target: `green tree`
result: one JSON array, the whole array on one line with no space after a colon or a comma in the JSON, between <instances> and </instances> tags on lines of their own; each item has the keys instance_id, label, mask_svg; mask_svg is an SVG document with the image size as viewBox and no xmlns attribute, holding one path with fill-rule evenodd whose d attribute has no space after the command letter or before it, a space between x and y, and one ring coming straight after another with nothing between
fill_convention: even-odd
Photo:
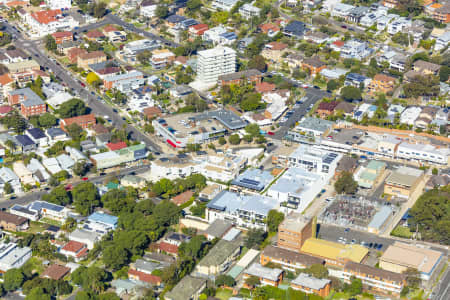
<instances>
[{"instance_id":1,"label":"green tree","mask_svg":"<svg viewBox=\"0 0 450 300\"><path fill-rule=\"evenodd\" d=\"M88 165L83 161L79 161L77 162L76 162L72 169L75 175L80 176L84 176L89 170Z\"/></svg>"},{"instance_id":2,"label":"green tree","mask_svg":"<svg viewBox=\"0 0 450 300\"><path fill-rule=\"evenodd\" d=\"M437 168L433 168L432 171L432 175L438 175L439 171Z\"/></svg>"},{"instance_id":3,"label":"green tree","mask_svg":"<svg viewBox=\"0 0 450 300\"><path fill-rule=\"evenodd\" d=\"M94 72L91 72L87 74L86 78L86 82L91 85L93 86L97 86L102 82L100 77Z\"/></svg>"},{"instance_id":4,"label":"green tree","mask_svg":"<svg viewBox=\"0 0 450 300\"><path fill-rule=\"evenodd\" d=\"M336 181L334 185L335 191L339 194L344 194L342 193L349 194L353 194L356 192L358 185L356 181L354 179L352 173L348 172L349 171L344 171Z\"/></svg>"},{"instance_id":5,"label":"green tree","mask_svg":"<svg viewBox=\"0 0 450 300\"><path fill-rule=\"evenodd\" d=\"M98 198L97 188L93 183L89 182L82 182L74 187L72 191L73 203L75 207L76 211L83 215L87 215L93 212L93 209L98 206L99 206L100 202Z\"/></svg>"},{"instance_id":6,"label":"green tree","mask_svg":"<svg viewBox=\"0 0 450 300\"><path fill-rule=\"evenodd\" d=\"M138 196L136 191L131 188L125 190L119 189L115 189L111 190L106 193L101 197L101 201L104 207L111 211L113 214L118 215L125 212L132 212L135 205L135 200Z\"/></svg>"},{"instance_id":7,"label":"green tree","mask_svg":"<svg viewBox=\"0 0 450 300\"><path fill-rule=\"evenodd\" d=\"M230 136L228 140L229 140L230 144L234 145L238 145L239 144L241 140L238 134L234 134Z\"/></svg>"},{"instance_id":8,"label":"green tree","mask_svg":"<svg viewBox=\"0 0 450 300\"><path fill-rule=\"evenodd\" d=\"M61 117L62 118L68 118L77 116L84 115L87 113L87 108L84 102L80 99L75 98L63 103L57 111Z\"/></svg>"},{"instance_id":9,"label":"green tree","mask_svg":"<svg viewBox=\"0 0 450 300\"><path fill-rule=\"evenodd\" d=\"M405 274L406 278L407 285L411 288L417 288L420 286L421 282L421 277L420 273L417 269L413 268L408 268L402 273Z\"/></svg>"},{"instance_id":10,"label":"green tree","mask_svg":"<svg viewBox=\"0 0 450 300\"><path fill-rule=\"evenodd\" d=\"M3 285L5 290L8 291L14 291L20 288L22 285L25 279L24 275L21 270L16 268L13 268L4 273L3 278Z\"/></svg>"},{"instance_id":11,"label":"green tree","mask_svg":"<svg viewBox=\"0 0 450 300\"><path fill-rule=\"evenodd\" d=\"M46 293L42 287L37 287L33 289L29 292L29 294L24 298L27 300L51 300L51 296L50 295Z\"/></svg>"},{"instance_id":12,"label":"green tree","mask_svg":"<svg viewBox=\"0 0 450 300\"><path fill-rule=\"evenodd\" d=\"M327 82L327 90L332 91L336 90L339 86L339 83L335 80L332 79Z\"/></svg>"},{"instance_id":13,"label":"green tree","mask_svg":"<svg viewBox=\"0 0 450 300\"><path fill-rule=\"evenodd\" d=\"M10 183L8 182L7 181L4 185L4 193L8 195L9 194L13 193L14 191Z\"/></svg>"},{"instance_id":14,"label":"green tree","mask_svg":"<svg viewBox=\"0 0 450 300\"><path fill-rule=\"evenodd\" d=\"M450 67L445 65L442 65L439 72L439 77L441 82L447 82L449 80L450 74Z\"/></svg>"},{"instance_id":15,"label":"green tree","mask_svg":"<svg viewBox=\"0 0 450 300\"><path fill-rule=\"evenodd\" d=\"M256 137L260 135L260 129L258 125L254 123L250 123L252 124L248 124L245 128L246 133L252 137Z\"/></svg>"},{"instance_id":16,"label":"green tree","mask_svg":"<svg viewBox=\"0 0 450 300\"><path fill-rule=\"evenodd\" d=\"M341 89L341 98L347 101L360 100L361 98L361 90L358 88L351 86L346 86Z\"/></svg>"},{"instance_id":17,"label":"green tree","mask_svg":"<svg viewBox=\"0 0 450 300\"><path fill-rule=\"evenodd\" d=\"M229 15L227 11L218 11L212 13L211 20L214 24L218 25L219 24L224 24L228 21Z\"/></svg>"},{"instance_id":18,"label":"green tree","mask_svg":"<svg viewBox=\"0 0 450 300\"><path fill-rule=\"evenodd\" d=\"M106 282L109 277L105 270L101 268L95 266L87 267L81 266L74 271L71 276L73 283L78 284L76 285L81 285L84 290L99 293L104 291L106 287Z\"/></svg>"},{"instance_id":19,"label":"green tree","mask_svg":"<svg viewBox=\"0 0 450 300\"><path fill-rule=\"evenodd\" d=\"M234 278L228 275L218 275L220 276L216 277L215 283L217 287L224 286L232 287L234 286L236 282L235 282Z\"/></svg>"},{"instance_id":20,"label":"green tree","mask_svg":"<svg viewBox=\"0 0 450 300\"><path fill-rule=\"evenodd\" d=\"M220 137L218 140L218 143L221 145L225 145L226 143L226 141L224 137Z\"/></svg>"},{"instance_id":21,"label":"green tree","mask_svg":"<svg viewBox=\"0 0 450 300\"><path fill-rule=\"evenodd\" d=\"M278 228L278 227L280 224L284 219L284 214L274 209L273 209L269 211L266 222L269 230L269 232L277 232Z\"/></svg>"},{"instance_id":22,"label":"green tree","mask_svg":"<svg viewBox=\"0 0 450 300\"><path fill-rule=\"evenodd\" d=\"M307 269L305 269L306 272L312 276L318 278L327 278L328 276L328 270L324 265L320 264L313 264Z\"/></svg>"},{"instance_id":23,"label":"green tree","mask_svg":"<svg viewBox=\"0 0 450 300\"><path fill-rule=\"evenodd\" d=\"M158 18L163 19L167 17L169 13L167 6L163 4L159 4L156 9L155 14Z\"/></svg>"},{"instance_id":24,"label":"green tree","mask_svg":"<svg viewBox=\"0 0 450 300\"><path fill-rule=\"evenodd\" d=\"M188 0L187 3L187 9L192 12L193 12L199 9L202 5L202 4L201 0Z\"/></svg>"},{"instance_id":25,"label":"green tree","mask_svg":"<svg viewBox=\"0 0 450 300\"><path fill-rule=\"evenodd\" d=\"M256 69L262 72L265 72L267 69L267 65L264 57L260 55L255 55L249 60L248 65L247 65L249 69Z\"/></svg>"},{"instance_id":26,"label":"green tree","mask_svg":"<svg viewBox=\"0 0 450 300\"><path fill-rule=\"evenodd\" d=\"M38 120L39 126L44 128L48 128L52 127L57 124L57 120L55 116L49 113L45 113L41 115L40 115Z\"/></svg>"},{"instance_id":27,"label":"green tree","mask_svg":"<svg viewBox=\"0 0 450 300\"><path fill-rule=\"evenodd\" d=\"M143 65L149 65L150 60L152 56L151 50L150 52L148 49L137 54L136 59Z\"/></svg>"},{"instance_id":28,"label":"green tree","mask_svg":"<svg viewBox=\"0 0 450 300\"><path fill-rule=\"evenodd\" d=\"M266 236L266 233L261 229L255 229L251 228L247 233L247 237L245 241L245 246L248 248L254 248L259 247L259 246L264 240Z\"/></svg>"},{"instance_id":29,"label":"green tree","mask_svg":"<svg viewBox=\"0 0 450 300\"><path fill-rule=\"evenodd\" d=\"M49 51L55 52L57 48L57 45L55 40L50 34L45 37L45 48Z\"/></svg>"},{"instance_id":30,"label":"green tree","mask_svg":"<svg viewBox=\"0 0 450 300\"><path fill-rule=\"evenodd\" d=\"M102 260L105 264L106 267L111 269L113 270L117 270L128 263L129 259L129 254L127 250L126 249L115 244L114 244L107 247L103 250L102 259Z\"/></svg>"},{"instance_id":31,"label":"green tree","mask_svg":"<svg viewBox=\"0 0 450 300\"><path fill-rule=\"evenodd\" d=\"M429 95L430 96L439 94L439 81L438 77L432 75L428 75L422 76L418 75L410 79L410 83L404 84L403 89L405 96L409 98L416 98L421 96L425 96Z\"/></svg>"},{"instance_id":32,"label":"green tree","mask_svg":"<svg viewBox=\"0 0 450 300\"><path fill-rule=\"evenodd\" d=\"M102 18L106 13L107 4L105 2L97 1L99 2L94 2L94 5L93 14L95 18Z\"/></svg>"},{"instance_id":33,"label":"green tree","mask_svg":"<svg viewBox=\"0 0 450 300\"><path fill-rule=\"evenodd\" d=\"M181 257L198 259L202 256L202 252L206 244L206 239L205 237L201 235L197 235L197 236L192 237L190 241L186 243L182 243L179 248L179 253Z\"/></svg>"},{"instance_id":34,"label":"green tree","mask_svg":"<svg viewBox=\"0 0 450 300\"><path fill-rule=\"evenodd\" d=\"M65 127L66 130L69 136L75 141L80 141L81 137L82 137L83 129L81 126L76 123L73 123L68 126Z\"/></svg>"},{"instance_id":35,"label":"green tree","mask_svg":"<svg viewBox=\"0 0 450 300\"><path fill-rule=\"evenodd\" d=\"M361 294L362 292L362 282L360 279L353 277L352 276L351 282L349 286L348 291L349 292L351 296L355 296Z\"/></svg>"},{"instance_id":36,"label":"green tree","mask_svg":"<svg viewBox=\"0 0 450 300\"><path fill-rule=\"evenodd\" d=\"M265 106L261 101L261 94L257 93L247 93L249 94L245 94L243 99L240 104L240 108L244 110L245 111L252 111L256 110Z\"/></svg>"},{"instance_id":37,"label":"green tree","mask_svg":"<svg viewBox=\"0 0 450 300\"><path fill-rule=\"evenodd\" d=\"M245 282L248 286L252 287L256 287L257 286L261 283L259 278L255 276L251 276L246 279L245 278Z\"/></svg>"},{"instance_id":38,"label":"green tree","mask_svg":"<svg viewBox=\"0 0 450 300\"><path fill-rule=\"evenodd\" d=\"M42 197L43 200L52 203L59 205L65 206L71 203L71 198L70 193L66 190L64 185L60 185L52 189L52 191L48 194L44 194Z\"/></svg>"}]
</instances>

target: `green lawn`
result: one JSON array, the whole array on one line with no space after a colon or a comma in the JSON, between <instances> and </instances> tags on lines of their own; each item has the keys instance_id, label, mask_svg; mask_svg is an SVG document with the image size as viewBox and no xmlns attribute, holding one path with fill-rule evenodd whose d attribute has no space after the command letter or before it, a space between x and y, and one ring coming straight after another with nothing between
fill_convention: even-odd
<instances>
[{"instance_id":1,"label":"green lawn","mask_svg":"<svg viewBox=\"0 0 450 300\"><path fill-rule=\"evenodd\" d=\"M63 224L59 221L47 218L41 218L40 221L41 223L45 223L56 226L60 226Z\"/></svg>"},{"instance_id":2,"label":"green lawn","mask_svg":"<svg viewBox=\"0 0 450 300\"><path fill-rule=\"evenodd\" d=\"M391 235L394 236L404 238L412 238L413 234L410 230L409 227L406 227L401 225L397 225L394 229L393 231L392 229Z\"/></svg>"},{"instance_id":3,"label":"green lawn","mask_svg":"<svg viewBox=\"0 0 450 300\"><path fill-rule=\"evenodd\" d=\"M232 297L232 292L231 290L223 289L217 289L215 297L216 297L222 300L227 300Z\"/></svg>"},{"instance_id":4,"label":"green lawn","mask_svg":"<svg viewBox=\"0 0 450 300\"><path fill-rule=\"evenodd\" d=\"M32 234L40 233L44 232L48 227L48 226L49 225L38 222L31 221L30 224L30 228L28 230L29 233L34 233Z\"/></svg>"}]
</instances>

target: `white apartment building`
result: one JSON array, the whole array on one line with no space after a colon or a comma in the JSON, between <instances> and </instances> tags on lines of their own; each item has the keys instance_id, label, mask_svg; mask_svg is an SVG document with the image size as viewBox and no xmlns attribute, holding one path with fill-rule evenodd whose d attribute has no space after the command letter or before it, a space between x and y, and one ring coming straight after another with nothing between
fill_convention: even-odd
<instances>
[{"instance_id":1,"label":"white apartment building","mask_svg":"<svg viewBox=\"0 0 450 300\"><path fill-rule=\"evenodd\" d=\"M236 72L236 51L232 49L227 47L223 47L219 46L211 49L200 51L198 52L197 79L199 81L207 83L216 83L219 76Z\"/></svg>"},{"instance_id":2,"label":"white apartment building","mask_svg":"<svg viewBox=\"0 0 450 300\"><path fill-rule=\"evenodd\" d=\"M397 158L410 159L421 161L426 161L438 164L447 165L449 161L450 149L448 148L438 148L432 145L426 144L414 144L403 142L399 144L397 151Z\"/></svg>"},{"instance_id":3,"label":"white apartment building","mask_svg":"<svg viewBox=\"0 0 450 300\"><path fill-rule=\"evenodd\" d=\"M340 154L320 149L306 145L301 144L288 158L288 163L289 167L293 167L300 168L307 170L314 173L323 174L334 174L337 164L341 158L343 154Z\"/></svg>"},{"instance_id":4,"label":"white apartment building","mask_svg":"<svg viewBox=\"0 0 450 300\"><path fill-rule=\"evenodd\" d=\"M239 8L239 12L242 17L247 20L253 17L255 17L259 16L261 9L250 4L246 3Z\"/></svg>"},{"instance_id":5,"label":"white apartment building","mask_svg":"<svg viewBox=\"0 0 450 300\"><path fill-rule=\"evenodd\" d=\"M237 4L238 0L214 0L212 4L212 8L216 10L229 11Z\"/></svg>"},{"instance_id":6,"label":"white apartment building","mask_svg":"<svg viewBox=\"0 0 450 300\"><path fill-rule=\"evenodd\" d=\"M156 13L157 5L158 4L151 0L146 0L142 2L140 8L140 15L146 17L151 18L155 17Z\"/></svg>"},{"instance_id":7,"label":"white apartment building","mask_svg":"<svg viewBox=\"0 0 450 300\"><path fill-rule=\"evenodd\" d=\"M51 9L67 9L72 7L71 0L47 0L47 6Z\"/></svg>"},{"instance_id":8,"label":"white apartment building","mask_svg":"<svg viewBox=\"0 0 450 300\"><path fill-rule=\"evenodd\" d=\"M210 179L217 180L224 182L227 182L237 177L241 169L244 168L247 163L247 159L239 156L229 155L208 155L205 159L205 157L196 158L203 161L203 162L199 168L199 173Z\"/></svg>"},{"instance_id":9,"label":"white apartment building","mask_svg":"<svg viewBox=\"0 0 450 300\"><path fill-rule=\"evenodd\" d=\"M406 28L411 27L412 23L412 21L405 18L400 17L395 20L387 25L387 30L389 34L393 35L397 33L405 30Z\"/></svg>"},{"instance_id":10,"label":"white apartment building","mask_svg":"<svg viewBox=\"0 0 450 300\"><path fill-rule=\"evenodd\" d=\"M79 25L79 22L74 19L70 16L63 16L61 9L52 9L50 10L45 10L39 11L32 13L28 13L24 16L25 22L30 28L29 32L31 36L38 37L42 37L55 32L59 30L71 30L75 27Z\"/></svg>"}]
</instances>

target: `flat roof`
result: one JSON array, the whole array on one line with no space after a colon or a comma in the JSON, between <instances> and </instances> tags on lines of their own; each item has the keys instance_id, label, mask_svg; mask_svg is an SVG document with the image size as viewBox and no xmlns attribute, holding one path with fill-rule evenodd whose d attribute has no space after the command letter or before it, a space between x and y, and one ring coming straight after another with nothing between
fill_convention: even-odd
<instances>
[{"instance_id":1,"label":"flat roof","mask_svg":"<svg viewBox=\"0 0 450 300\"><path fill-rule=\"evenodd\" d=\"M246 170L231 182L231 184L257 191L262 191L267 185L271 183L274 178L270 172L258 169L251 168Z\"/></svg>"},{"instance_id":2,"label":"flat roof","mask_svg":"<svg viewBox=\"0 0 450 300\"><path fill-rule=\"evenodd\" d=\"M239 117L238 115L233 112L229 110L223 109L219 109L221 110L212 111L208 111L197 116L196 119L206 119L210 118L215 119L221 123L224 126L231 130L235 130L240 129L246 126L247 122Z\"/></svg>"},{"instance_id":3,"label":"flat roof","mask_svg":"<svg viewBox=\"0 0 450 300\"><path fill-rule=\"evenodd\" d=\"M218 219L217 219L212 223L211 223L204 233L208 235L210 235L217 238L220 238L233 227L233 223L224 220Z\"/></svg>"},{"instance_id":4,"label":"flat roof","mask_svg":"<svg viewBox=\"0 0 450 300\"><path fill-rule=\"evenodd\" d=\"M415 268L422 273L428 274L432 273L435 266L440 260L443 255L441 252L399 242L395 241L394 244L389 246L379 260L403 266Z\"/></svg>"},{"instance_id":5,"label":"flat roof","mask_svg":"<svg viewBox=\"0 0 450 300\"><path fill-rule=\"evenodd\" d=\"M279 260L288 260L292 264L298 264L309 267L314 264L323 264L326 262L322 259L305 253L301 253L294 251L270 245L263 249L262 255L273 258Z\"/></svg>"},{"instance_id":6,"label":"flat roof","mask_svg":"<svg viewBox=\"0 0 450 300\"><path fill-rule=\"evenodd\" d=\"M374 216L371 221L368 225L369 228L373 228L377 229L381 228L386 221L392 214L392 209L390 206L384 205Z\"/></svg>"},{"instance_id":7,"label":"flat roof","mask_svg":"<svg viewBox=\"0 0 450 300\"><path fill-rule=\"evenodd\" d=\"M334 122L317 118L308 117L299 123L297 127L306 129L311 130L323 132L323 133L330 129L334 123Z\"/></svg>"},{"instance_id":8,"label":"flat roof","mask_svg":"<svg viewBox=\"0 0 450 300\"><path fill-rule=\"evenodd\" d=\"M387 177L386 182L387 184L402 185L400 186L410 187L416 182L418 178L422 176L423 172L423 171L418 169L402 166L395 170Z\"/></svg>"},{"instance_id":9,"label":"flat roof","mask_svg":"<svg viewBox=\"0 0 450 300\"><path fill-rule=\"evenodd\" d=\"M300 232L305 226L311 222L311 219L308 218L300 213L297 213L293 212L286 216L285 218L279 226L279 228L287 229L287 230Z\"/></svg>"},{"instance_id":10,"label":"flat roof","mask_svg":"<svg viewBox=\"0 0 450 300\"><path fill-rule=\"evenodd\" d=\"M368 249L360 245L343 245L339 243L324 240L313 238L308 238L305 242L300 251L318 256L334 260L343 259L348 259L352 261L360 263L368 254Z\"/></svg>"}]
</instances>

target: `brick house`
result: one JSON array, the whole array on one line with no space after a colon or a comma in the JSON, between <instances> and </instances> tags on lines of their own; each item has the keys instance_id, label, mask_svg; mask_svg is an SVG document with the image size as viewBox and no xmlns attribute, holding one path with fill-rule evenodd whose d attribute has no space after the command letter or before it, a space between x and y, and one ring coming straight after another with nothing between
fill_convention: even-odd
<instances>
[{"instance_id":1,"label":"brick house","mask_svg":"<svg viewBox=\"0 0 450 300\"><path fill-rule=\"evenodd\" d=\"M266 59L272 62L280 62L284 53L288 50L288 45L283 43L277 42L272 42L267 44L266 44L264 48L261 53L262 56Z\"/></svg>"},{"instance_id":2,"label":"brick house","mask_svg":"<svg viewBox=\"0 0 450 300\"><path fill-rule=\"evenodd\" d=\"M11 231L23 231L27 230L29 226L29 222L27 218L19 216L9 213L8 212L0 211L0 227L3 229Z\"/></svg>"},{"instance_id":3,"label":"brick house","mask_svg":"<svg viewBox=\"0 0 450 300\"><path fill-rule=\"evenodd\" d=\"M84 129L86 129L96 124L96 119L94 114L88 114L86 115L78 116L70 118L67 118L60 121L60 126L65 132L65 127L69 126L74 123L78 124L78 125Z\"/></svg>"},{"instance_id":4,"label":"brick house","mask_svg":"<svg viewBox=\"0 0 450 300\"><path fill-rule=\"evenodd\" d=\"M239 85L243 83L243 82L256 84L260 84L262 80L262 74L259 70L255 69L251 69L249 70L242 71L218 76L219 85L223 86L232 84Z\"/></svg>"},{"instance_id":5,"label":"brick house","mask_svg":"<svg viewBox=\"0 0 450 300\"><path fill-rule=\"evenodd\" d=\"M321 118L325 118L328 116L332 115L334 113L336 106L337 108L338 102L336 101L332 101L330 102L321 102L318 107L316 112Z\"/></svg>"},{"instance_id":6,"label":"brick house","mask_svg":"<svg viewBox=\"0 0 450 300\"><path fill-rule=\"evenodd\" d=\"M77 63L78 59L79 56L82 55L89 53L84 49L78 48L73 48L67 51L67 56L70 62L73 63Z\"/></svg>"},{"instance_id":7,"label":"brick house","mask_svg":"<svg viewBox=\"0 0 450 300\"><path fill-rule=\"evenodd\" d=\"M314 58L307 58L303 60L302 64L302 68L305 70L309 70L311 75L315 75L320 73L320 71L326 68L326 63L322 61L317 57L312 57Z\"/></svg>"},{"instance_id":8,"label":"brick house","mask_svg":"<svg viewBox=\"0 0 450 300\"><path fill-rule=\"evenodd\" d=\"M73 41L73 33L69 31L64 31L60 32L56 32L51 34L51 35L55 40L56 44L61 44L64 42L69 42Z\"/></svg>"},{"instance_id":9,"label":"brick house","mask_svg":"<svg viewBox=\"0 0 450 300\"><path fill-rule=\"evenodd\" d=\"M367 88L369 93L371 94L380 93L385 93L392 92L394 88L396 79L393 77L383 74L376 74L370 83Z\"/></svg>"},{"instance_id":10,"label":"brick house","mask_svg":"<svg viewBox=\"0 0 450 300\"><path fill-rule=\"evenodd\" d=\"M92 51L94 52L86 53L78 55L77 63L78 67L86 69L88 69L90 64L95 64L103 62L107 60L107 58L106 54L102 51Z\"/></svg>"},{"instance_id":11,"label":"brick house","mask_svg":"<svg viewBox=\"0 0 450 300\"><path fill-rule=\"evenodd\" d=\"M43 114L47 112L47 106L45 102L39 98L32 98L34 99L29 99L22 102L21 103L21 114L26 118L28 118L35 115L39 115Z\"/></svg>"},{"instance_id":12,"label":"brick house","mask_svg":"<svg viewBox=\"0 0 450 300\"><path fill-rule=\"evenodd\" d=\"M97 41L105 38L105 36L101 31L97 30L92 30L88 32L84 36L86 40L93 41Z\"/></svg>"},{"instance_id":13,"label":"brick house","mask_svg":"<svg viewBox=\"0 0 450 300\"><path fill-rule=\"evenodd\" d=\"M331 280L327 279L321 279L313 277L305 273L301 273L298 277L291 282L291 288L302 291L308 294L316 294L322 297L326 297L329 295L331 288Z\"/></svg>"}]
</instances>

